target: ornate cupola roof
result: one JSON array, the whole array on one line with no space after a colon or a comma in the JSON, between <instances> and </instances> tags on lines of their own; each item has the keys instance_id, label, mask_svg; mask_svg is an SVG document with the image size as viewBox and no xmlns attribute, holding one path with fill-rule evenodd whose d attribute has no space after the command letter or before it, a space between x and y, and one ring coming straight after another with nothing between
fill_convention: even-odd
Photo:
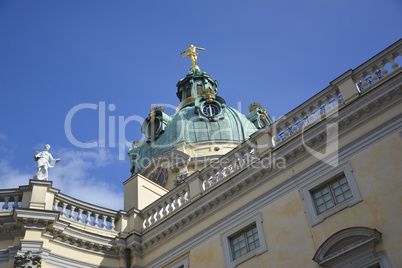
<instances>
[{"instance_id":1,"label":"ornate cupola roof","mask_svg":"<svg viewBox=\"0 0 402 268\"><path fill-rule=\"evenodd\" d=\"M210 94L215 95L217 94L218 81L212 78L209 74L198 69L194 69L189 71L185 78L181 79L177 84L177 92L176 94L179 99L181 103L179 107L184 107L188 105L194 104L196 98L204 94L208 94L205 92L210 92Z\"/></svg>"},{"instance_id":2,"label":"ornate cupola roof","mask_svg":"<svg viewBox=\"0 0 402 268\"><path fill-rule=\"evenodd\" d=\"M152 107L148 117L144 121L141 131L145 134L146 139L142 142L136 142L129 152L132 173L139 173L150 178L157 167L160 171L163 166L169 167L170 172L182 173L183 166L186 172L191 172L201 168L218 156L225 154L245 140L258 129L272 123L271 119L261 105L256 103L250 106L250 112L247 116L226 105L226 101L217 94L218 81L212 78L208 73L201 71L192 59L193 65L187 75L177 83L177 93L180 103L173 115L167 115L161 106ZM173 155L177 158L169 159ZM175 162L180 162L180 165Z\"/></svg>"}]
</instances>

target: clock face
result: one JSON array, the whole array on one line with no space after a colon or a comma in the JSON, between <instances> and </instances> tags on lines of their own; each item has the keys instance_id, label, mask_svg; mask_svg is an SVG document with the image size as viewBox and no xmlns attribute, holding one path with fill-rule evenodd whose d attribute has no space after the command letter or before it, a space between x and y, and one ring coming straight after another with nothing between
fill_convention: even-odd
<instances>
[{"instance_id":1,"label":"clock face","mask_svg":"<svg viewBox=\"0 0 402 268\"><path fill-rule=\"evenodd\" d=\"M214 104L205 104L202 109L203 114L207 116L215 116L219 114L220 110L218 106Z\"/></svg>"},{"instance_id":2,"label":"clock face","mask_svg":"<svg viewBox=\"0 0 402 268\"><path fill-rule=\"evenodd\" d=\"M149 179L150 180L158 184L163 187L166 185L168 178L168 172L167 168L158 167L150 176Z\"/></svg>"}]
</instances>

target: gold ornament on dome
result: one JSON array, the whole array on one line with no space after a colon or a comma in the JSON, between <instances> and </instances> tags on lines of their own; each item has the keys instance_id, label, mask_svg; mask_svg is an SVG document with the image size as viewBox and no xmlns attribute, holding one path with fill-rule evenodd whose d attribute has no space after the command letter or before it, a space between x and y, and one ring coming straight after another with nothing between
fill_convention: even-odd
<instances>
[{"instance_id":1,"label":"gold ornament on dome","mask_svg":"<svg viewBox=\"0 0 402 268\"><path fill-rule=\"evenodd\" d=\"M253 103L249 106L249 110L250 112L258 108L259 108L263 109L261 104L256 102Z\"/></svg>"},{"instance_id":2,"label":"gold ornament on dome","mask_svg":"<svg viewBox=\"0 0 402 268\"><path fill-rule=\"evenodd\" d=\"M216 94L211 88L210 88L203 90L201 93L202 96L206 96L207 98L206 102L208 103L212 103L213 101L212 96Z\"/></svg>"},{"instance_id":3,"label":"gold ornament on dome","mask_svg":"<svg viewBox=\"0 0 402 268\"><path fill-rule=\"evenodd\" d=\"M156 105L155 107L152 107L149 114L150 120L152 123L155 119L155 113L156 111L160 111L165 112L163 107L161 106Z\"/></svg>"},{"instance_id":4,"label":"gold ornament on dome","mask_svg":"<svg viewBox=\"0 0 402 268\"><path fill-rule=\"evenodd\" d=\"M260 103L255 102L251 104L249 108L249 110L250 112L258 108L259 108L263 110L261 116L262 119L266 119L267 117L267 111L264 109L263 108L261 104L262 103Z\"/></svg>"},{"instance_id":5,"label":"gold ornament on dome","mask_svg":"<svg viewBox=\"0 0 402 268\"><path fill-rule=\"evenodd\" d=\"M206 49L198 47L195 46L191 44L189 48L182 52L181 51L181 56L182 58L187 57L189 57L191 60L193 64L190 69L191 70L199 69L200 68L196 65L197 61L197 57L198 53L196 51L197 49L202 50L206 50ZM188 53L184 53L187 52L188 50Z\"/></svg>"},{"instance_id":6,"label":"gold ornament on dome","mask_svg":"<svg viewBox=\"0 0 402 268\"><path fill-rule=\"evenodd\" d=\"M142 141L138 140L137 141L133 141L132 146L132 148L140 147L142 145Z\"/></svg>"}]
</instances>

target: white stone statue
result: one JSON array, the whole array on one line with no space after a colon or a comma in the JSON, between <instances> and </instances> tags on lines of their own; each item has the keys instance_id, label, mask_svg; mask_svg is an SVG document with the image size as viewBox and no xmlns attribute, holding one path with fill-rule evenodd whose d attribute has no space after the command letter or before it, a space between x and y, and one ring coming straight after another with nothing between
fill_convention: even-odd
<instances>
[{"instance_id":1,"label":"white stone statue","mask_svg":"<svg viewBox=\"0 0 402 268\"><path fill-rule=\"evenodd\" d=\"M42 152L35 152L34 157L34 158L36 162L37 173L33 176L34 179L41 180L48 180L48 169L49 167L53 168L58 161L60 161L60 159L53 159L52 155L47 151L50 149L50 145L46 144Z\"/></svg>"}]
</instances>

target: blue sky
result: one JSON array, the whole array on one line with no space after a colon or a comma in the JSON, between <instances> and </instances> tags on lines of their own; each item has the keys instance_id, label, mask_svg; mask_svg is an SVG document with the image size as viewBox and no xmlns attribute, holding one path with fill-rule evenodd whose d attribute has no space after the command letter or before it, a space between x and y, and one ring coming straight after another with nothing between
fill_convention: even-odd
<instances>
[{"instance_id":1,"label":"blue sky","mask_svg":"<svg viewBox=\"0 0 402 268\"><path fill-rule=\"evenodd\" d=\"M65 193L79 199L117 209L123 207L123 182L130 177L128 158L119 161L119 144L142 138L140 123L134 121L119 129L119 117L125 119L133 115L139 121L147 116L152 105L162 104L170 116L179 102L176 96L176 83L185 76L191 65L190 60L181 58L180 53L192 44L207 49L199 53L198 66L219 81L218 93L233 108L241 101L241 111L246 114L249 104L256 101L261 103L272 117L279 118L327 86L334 79L346 71L361 64L402 37L402 1L393 0L375 1L270 1L51 1L4 1L0 2L0 181L4 189L26 184L35 173L34 152L41 150L46 143L50 143L53 156L63 159L49 173L54 186ZM95 142L99 144L99 107L105 103L105 147L79 148L66 136L65 123L69 111L78 105L91 105L98 108L81 110L72 117L71 132L76 140L84 143ZM115 137L109 135L109 128L113 130ZM117 127L110 125L114 119ZM124 148L124 157L129 148Z\"/></svg>"}]
</instances>

